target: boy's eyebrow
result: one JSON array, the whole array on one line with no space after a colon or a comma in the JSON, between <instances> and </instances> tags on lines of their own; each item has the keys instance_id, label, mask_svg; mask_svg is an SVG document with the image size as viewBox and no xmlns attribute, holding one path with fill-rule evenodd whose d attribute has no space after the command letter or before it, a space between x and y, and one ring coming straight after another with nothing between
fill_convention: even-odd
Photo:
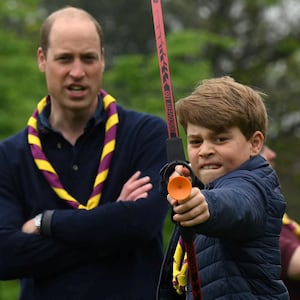
<instances>
[{"instance_id":1,"label":"boy's eyebrow","mask_svg":"<svg viewBox=\"0 0 300 300\"><path fill-rule=\"evenodd\" d=\"M187 135L187 139L195 138L199 138L199 135L193 134L189 135Z\"/></svg>"},{"instance_id":2,"label":"boy's eyebrow","mask_svg":"<svg viewBox=\"0 0 300 300\"><path fill-rule=\"evenodd\" d=\"M231 130L229 129L224 129L218 132L215 132L215 134L227 134L231 133Z\"/></svg>"},{"instance_id":3,"label":"boy's eyebrow","mask_svg":"<svg viewBox=\"0 0 300 300\"><path fill-rule=\"evenodd\" d=\"M210 130L208 134L209 137L214 137L221 134L230 134L231 132L231 130L229 129L225 129L221 131L216 131ZM192 134L187 135L187 138L198 138L203 136L201 135L196 133L192 133Z\"/></svg>"}]
</instances>

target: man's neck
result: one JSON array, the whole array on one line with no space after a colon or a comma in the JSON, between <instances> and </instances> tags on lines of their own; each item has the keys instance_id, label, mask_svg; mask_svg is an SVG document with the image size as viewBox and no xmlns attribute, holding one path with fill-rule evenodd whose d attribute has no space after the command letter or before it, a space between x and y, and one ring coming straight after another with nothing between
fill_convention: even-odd
<instances>
[{"instance_id":1,"label":"man's neck","mask_svg":"<svg viewBox=\"0 0 300 300\"><path fill-rule=\"evenodd\" d=\"M75 114L71 112L62 114L60 114L56 112L54 114L52 111L49 117L49 121L53 129L61 133L67 141L74 145L79 137L82 135L87 124L87 123L91 116L90 115L82 114Z\"/></svg>"}]
</instances>

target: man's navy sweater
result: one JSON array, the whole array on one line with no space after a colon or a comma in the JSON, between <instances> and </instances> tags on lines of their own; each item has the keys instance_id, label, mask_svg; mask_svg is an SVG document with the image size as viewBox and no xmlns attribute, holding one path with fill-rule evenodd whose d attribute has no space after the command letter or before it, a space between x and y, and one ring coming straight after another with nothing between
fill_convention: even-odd
<instances>
[{"instance_id":1,"label":"man's navy sweater","mask_svg":"<svg viewBox=\"0 0 300 300\"><path fill-rule=\"evenodd\" d=\"M119 122L116 147L99 206L91 210L75 209L70 207L57 196L34 163L27 140L26 129L0 143L0 280L21 279L21 300L77 300L119 299L142 300L154 299L162 257L162 228L167 209L167 201L159 194L159 170L166 162L165 143L167 132L165 122L158 117L127 110L118 105ZM68 143L61 134L53 131L47 123L47 108L38 122L43 149L47 157L56 170L65 189L80 202L85 204L91 193L102 150L104 137L104 111L100 104L98 111L74 146ZM153 186L148 198L135 201L116 202L123 185L139 169L143 176L150 175ZM25 221L46 210L54 210L51 227L52 233L50 237L24 233L20 230Z\"/></svg>"}]
</instances>

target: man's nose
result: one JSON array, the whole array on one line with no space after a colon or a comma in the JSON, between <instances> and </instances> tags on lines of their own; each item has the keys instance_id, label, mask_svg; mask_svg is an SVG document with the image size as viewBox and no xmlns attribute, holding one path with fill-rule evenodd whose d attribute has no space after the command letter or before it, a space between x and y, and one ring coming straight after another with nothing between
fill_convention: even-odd
<instances>
[{"instance_id":1,"label":"man's nose","mask_svg":"<svg viewBox=\"0 0 300 300\"><path fill-rule=\"evenodd\" d=\"M80 60L74 60L74 61L71 67L70 72L70 76L72 76L74 78L81 78L85 76L84 66L83 65Z\"/></svg>"}]
</instances>

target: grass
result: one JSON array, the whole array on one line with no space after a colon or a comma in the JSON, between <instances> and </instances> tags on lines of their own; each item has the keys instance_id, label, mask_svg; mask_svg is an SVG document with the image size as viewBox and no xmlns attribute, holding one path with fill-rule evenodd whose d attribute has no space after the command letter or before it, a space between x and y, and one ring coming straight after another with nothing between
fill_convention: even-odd
<instances>
[{"instance_id":1,"label":"grass","mask_svg":"<svg viewBox=\"0 0 300 300\"><path fill-rule=\"evenodd\" d=\"M19 282L14 280L12 281L0 281L0 299L3 300L17 300L19 295Z\"/></svg>"}]
</instances>

